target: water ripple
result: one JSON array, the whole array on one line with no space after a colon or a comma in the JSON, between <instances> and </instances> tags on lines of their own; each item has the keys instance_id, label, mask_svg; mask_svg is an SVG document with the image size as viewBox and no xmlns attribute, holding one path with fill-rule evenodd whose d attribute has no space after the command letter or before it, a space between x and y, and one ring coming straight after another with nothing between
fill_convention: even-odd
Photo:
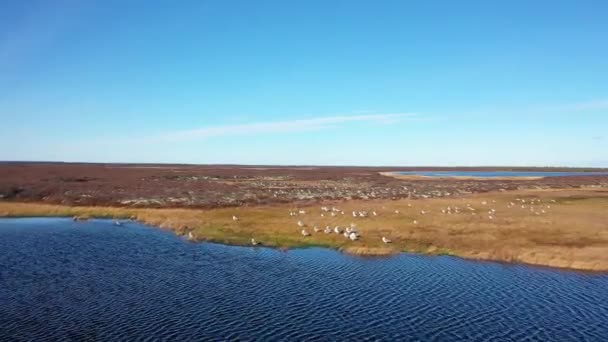
<instances>
[{"instance_id":1,"label":"water ripple","mask_svg":"<svg viewBox=\"0 0 608 342\"><path fill-rule=\"evenodd\" d=\"M77 223L64 219L0 219L0 341L104 340L155 341L195 340L360 341L430 340L451 341L604 341L608 339L608 276L604 275L482 262L471 262L449 257L428 257L408 254L386 259L368 259L348 256L329 250L316 248L283 252L278 250L189 243L167 232L131 223L118 227L103 219Z\"/></svg>"}]
</instances>

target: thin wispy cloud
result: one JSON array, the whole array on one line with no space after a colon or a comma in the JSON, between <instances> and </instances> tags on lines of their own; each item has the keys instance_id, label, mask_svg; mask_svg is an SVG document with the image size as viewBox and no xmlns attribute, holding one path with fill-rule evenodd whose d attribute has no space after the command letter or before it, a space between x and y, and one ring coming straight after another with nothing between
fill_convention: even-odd
<instances>
[{"instance_id":1,"label":"thin wispy cloud","mask_svg":"<svg viewBox=\"0 0 608 342\"><path fill-rule=\"evenodd\" d=\"M342 125L355 122L380 123L386 124L415 118L417 114L409 113L386 113L382 114L348 115L302 119L298 119L286 121L264 122L211 126L188 130L169 132L162 134L159 138L166 141L176 141L228 136L281 133L285 133L311 131L334 128L338 128Z\"/></svg>"},{"instance_id":2,"label":"thin wispy cloud","mask_svg":"<svg viewBox=\"0 0 608 342\"><path fill-rule=\"evenodd\" d=\"M594 100L590 101L573 103L567 104L558 105L545 108L541 108L546 111L580 111L606 110L608 109L608 99L600 99L598 100Z\"/></svg>"}]
</instances>

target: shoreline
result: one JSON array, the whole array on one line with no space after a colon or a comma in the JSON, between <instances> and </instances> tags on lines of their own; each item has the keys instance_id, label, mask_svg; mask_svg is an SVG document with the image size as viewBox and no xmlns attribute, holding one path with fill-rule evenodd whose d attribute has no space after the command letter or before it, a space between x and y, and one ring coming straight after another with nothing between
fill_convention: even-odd
<instances>
[{"instance_id":1,"label":"shoreline","mask_svg":"<svg viewBox=\"0 0 608 342\"><path fill-rule=\"evenodd\" d=\"M392 249L386 252L380 249L377 251L371 250L371 253L366 252L358 253L358 249L352 250L320 245L302 245L290 247L283 247L267 245L258 245L229 243L213 240L191 240L185 239L185 242L195 243L205 243L219 245L229 247L262 248L270 249L275 251L304 250L312 248L325 249L330 250L354 257L369 258L387 258L396 257L400 255L406 255L426 257L446 257L455 258L471 262L477 262L492 263L507 266L515 266L519 265L529 267L550 270L555 270L577 272L593 274L607 274L608 270L599 270L579 268L552 266L541 264L500 260L494 259L472 258L454 254L447 251L439 251L434 252L411 250L398 250ZM0 220L17 219L63 219L70 220L70 217L62 216L0 216ZM138 221L130 221L132 222L152 229L167 230L163 228L151 225ZM99 218L93 217L89 220L113 220L110 218ZM173 231L168 231L178 237L184 237L177 234Z\"/></svg>"},{"instance_id":2,"label":"shoreline","mask_svg":"<svg viewBox=\"0 0 608 342\"><path fill-rule=\"evenodd\" d=\"M532 180L538 180L546 178L541 176L511 177L506 176L504 177L486 177L464 176L429 176L410 174L406 175L400 174L397 172L379 172L379 174L383 176L390 177L401 180L495 180L499 181L510 180L523 180L527 181Z\"/></svg>"},{"instance_id":3,"label":"shoreline","mask_svg":"<svg viewBox=\"0 0 608 342\"><path fill-rule=\"evenodd\" d=\"M264 248L281 251L315 248L332 250L349 256L365 258L388 258L408 254L413 256L436 257L445 256L473 262L483 262L494 263L508 266L511 265L520 265L544 269L580 272L595 274L601 274L608 273L608 269L593 269L553 266L543 264L523 262L468 257L440 250L432 251L384 249L345 249L322 245L298 245L287 247L260 244L255 246L248 244L229 243L224 241L204 239L196 240L189 240L184 240L191 243L207 243L231 247ZM9 219L64 219L69 220L73 218L66 216L0 216L0 220ZM130 221L152 229L157 229L167 231L167 229L152 225L139 221ZM114 218L100 217L91 217L90 220L111 220ZM172 230L168 231L179 237L183 237ZM89 219L81 221L86 223Z\"/></svg>"},{"instance_id":4,"label":"shoreline","mask_svg":"<svg viewBox=\"0 0 608 342\"><path fill-rule=\"evenodd\" d=\"M334 249L347 254L362 256L389 256L404 252L425 255L448 255L466 259L515 263L575 270L608 272L608 231L604 222L608 222L608 213L600 210L608 205L608 191L604 189L508 191L500 193L466 195L456 199L444 199L381 201L352 201L334 204L348 213L356 208L375 208L379 217L360 218L354 219L348 215L326 218L319 217L319 205L298 208L308 213L294 218L287 214L294 209L291 204L271 206L211 209L150 209L115 207L84 207L0 201L0 217L12 218L29 217L81 217L107 219L132 219L142 224L169 230L179 236L192 236L192 241L205 241L229 245L251 246L250 239L255 238L263 247L280 248L298 248L317 247ZM543 199L544 203L552 203L553 209L543 209L548 214L534 215L518 208L511 210L510 217L502 213L508 210L503 206L517 197ZM362 234L358 241L350 241L339 235L313 231L313 225L345 226L353 221ZM448 204L460 203L464 209L467 201L478 209L466 215L444 215L438 210ZM497 208L496 218L490 219L479 212L491 206ZM306 229L312 236L305 237L300 234L301 228L295 224L298 220L306 222ZM382 243L381 236L387 236L394 241L390 244ZM239 216L234 222L231 216ZM402 210L398 215L394 210Z\"/></svg>"}]
</instances>

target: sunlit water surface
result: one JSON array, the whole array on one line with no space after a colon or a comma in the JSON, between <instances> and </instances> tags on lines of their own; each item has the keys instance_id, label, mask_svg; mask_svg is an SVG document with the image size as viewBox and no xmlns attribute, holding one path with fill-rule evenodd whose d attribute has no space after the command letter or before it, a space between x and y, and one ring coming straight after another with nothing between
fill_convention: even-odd
<instances>
[{"instance_id":1,"label":"sunlit water surface","mask_svg":"<svg viewBox=\"0 0 608 342\"><path fill-rule=\"evenodd\" d=\"M512 177L553 177L576 176L608 176L608 172L540 172L518 171L404 171L402 172L395 172L395 174L404 175L413 175L431 177L468 177L489 178Z\"/></svg>"},{"instance_id":2,"label":"sunlit water surface","mask_svg":"<svg viewBox=\"0 0 608 342\"><path fill-rule=\"evenodd\" d=\"M80 223L65 219L2 219L0 223L0 340L155 340L385 340L489 341L504 340L573 341L608 341L608 275L460 260L456 258L407 255L382 259L350 257L327 249L305 249L286 252L264 248L234 247L203 243L189 243L171 233L132 223L115 227L110 221L96 220Z\"/></svg>"}]
</instances>

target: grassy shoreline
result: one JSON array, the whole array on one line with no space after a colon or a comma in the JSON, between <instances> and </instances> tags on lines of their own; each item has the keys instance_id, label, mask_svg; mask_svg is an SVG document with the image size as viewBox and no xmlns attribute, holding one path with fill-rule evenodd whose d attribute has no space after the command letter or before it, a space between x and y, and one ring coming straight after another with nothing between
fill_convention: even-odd
<instances>
[{"instance_id":1,"label":"grassy shoreline","mask_svg":"<svg viewBox=\"0 0 608 342\"><path fill-rule=\"evenodd\" d=\"M169 230L181 236L191 235L193 240L238 245L250 245L250 239L254 238L264 246L281 248L326 247L357 255L389 255L401 252L428 254L445 254L471 259L521 263L553 267L594 271L608 271L608 189L581 189L577 190L533 190L468 195L456 198L385 201L352 201L330 204L340 209L335 216L320 210L321 205L297 208L287 205L229 208L204 210L190 209L159 209L108 207L78 207L32 203L0 202L0 217L81 217L119 219L134 219L145 224ZM358 241L351 241L335 233L314 232L313 227L345 227L354 222L362 236ZM369 211L368 218L352 217L352 211ZM301 221L311 236L303 236L297 221ZM448 207L460 209L449 214L443 212ZM383 244L382 236L390 238L393 243ZM301 210L306 214L288 215Z\"/></svg>"}]
</instances>

